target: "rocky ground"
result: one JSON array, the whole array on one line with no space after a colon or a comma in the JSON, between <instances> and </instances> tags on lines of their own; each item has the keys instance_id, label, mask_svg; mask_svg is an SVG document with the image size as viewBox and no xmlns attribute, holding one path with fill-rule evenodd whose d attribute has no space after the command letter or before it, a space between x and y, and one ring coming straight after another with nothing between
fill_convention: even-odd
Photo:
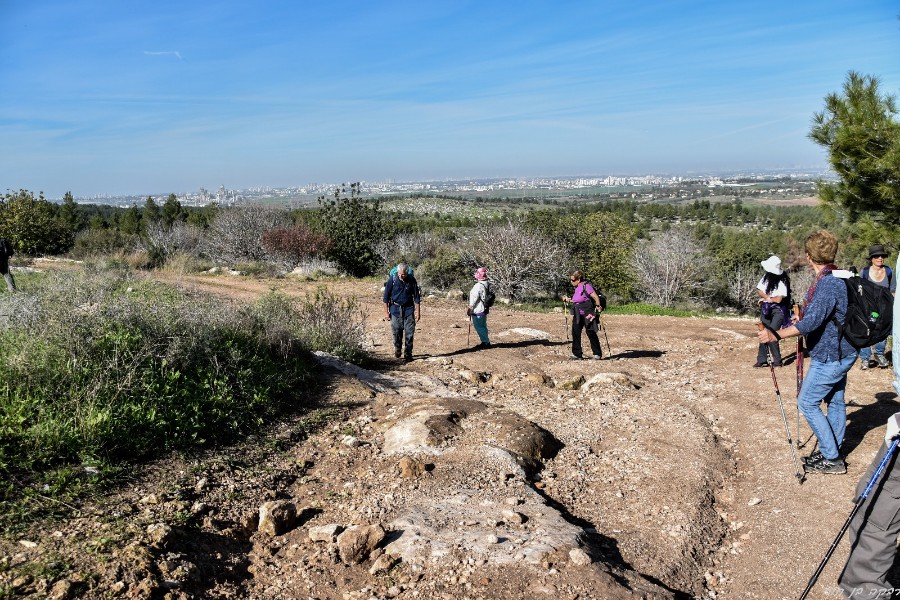
<instances>
[{"instance_id":1,"label":"rocky ground","mask_svg":"<svg viewBox=\"0 0 900 600\"><path fill-rule=\"evenodd\" d=\"M323 355L323 395L297 399L313 408L275 426L269 434L217 452L167 458L136 469L126 487L76 508L68 519L36 524L16 539L0 540L0 583L12 597L235 598L361 599L380 598L797 598L850 511L853 488L880 444L885 419L899 408L887 370L852 371L848 388L847 476L811 476L799 484L769 371L755 368L755 328L752 320L608 316L603 361L570 361L563 314L535 314L500 305L489 316L493 347L475 351L476 335L468 339L463 300L427 298L416 336L414 362L395 362L377 282L331 283L335 292L358 297L365 312L378 367L368 371ZM315 284L212 276L171 277L178 283L245 300L277 287L290 294L302 294ZM810 598L838 598L835 582L848 547L842 542ZM795 371L792 365L776 370L792 433L796 428ZM803 456L814 448L805 422L799 434ZM794 344L783 343L788 357Z\"/></svg>"}]
</instances>

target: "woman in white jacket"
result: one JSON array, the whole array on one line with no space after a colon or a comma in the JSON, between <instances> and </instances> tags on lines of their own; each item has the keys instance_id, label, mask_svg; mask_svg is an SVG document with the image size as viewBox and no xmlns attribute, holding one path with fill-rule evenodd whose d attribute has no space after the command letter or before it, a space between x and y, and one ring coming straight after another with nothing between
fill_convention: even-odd
<instances>
[{"instance_id":1,"label":"woman in white jacket","mask_svg":"<svg viewBox=\"0 0 900 600\"><path fill-rule=\"evenodd\" d=\"M472 319L472 323L480 339L480 344L476 347L483 348L490 347L487 325L487 317L489 309L486 303L490 284L487 278L487 271L485 267L480 267L475 271L474 276L476 281L469 293L469 302L468 313Z\"/></svg>"}]
</instances>

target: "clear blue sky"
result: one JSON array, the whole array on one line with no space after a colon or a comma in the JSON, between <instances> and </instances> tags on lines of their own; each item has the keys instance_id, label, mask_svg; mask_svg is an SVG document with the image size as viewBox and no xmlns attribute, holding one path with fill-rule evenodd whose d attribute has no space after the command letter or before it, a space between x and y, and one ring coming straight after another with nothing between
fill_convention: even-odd
<instances>
[{"instance_id":1,"label":"clear blue sky","mask_svg":"<svg viewBox=\"0 0 900 600\"><path fill-rule=\"evenodd\" d=\"M806 138L812 114L822 108L824 95L840 90L849 69L880 77L886 93L900 92L900 2L867 0L582 2L417 0L411 1L242 1L0 0L0 192L25 188L57 199L68 189L76 195L180 193L200 188L302 185L311 182L418 180L471 177L697 172L825 165L825 153Z\"/></svg>"}]
</instances>

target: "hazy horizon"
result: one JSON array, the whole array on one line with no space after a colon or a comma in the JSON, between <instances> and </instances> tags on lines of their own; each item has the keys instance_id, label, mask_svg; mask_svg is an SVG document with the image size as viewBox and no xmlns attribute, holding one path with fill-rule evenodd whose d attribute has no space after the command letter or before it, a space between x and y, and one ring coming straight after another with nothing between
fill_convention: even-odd
<instances>
[{"instance_id":1,"label":"hazy horizon","mask_svg":"<svg viewBox=\"0 0 900 600\"><path fill-rule=\"evenodd\" d=\"M595 175L826 169L825 152L806 138L813 114L823 108L825 95L839 91L850 69L879 77L884 94L900 90L900 26L895 5L875 0L780 3L648 2L629 7L584 3L553 6L542 2L498 3L331 2L188 5L167 1L138 6L98 0L48 2L0 4L0 187L29 189L55 199L68 190L79 197L226 188L289 187L328 181L419 181Z\"/></svg>"}]
</instances>

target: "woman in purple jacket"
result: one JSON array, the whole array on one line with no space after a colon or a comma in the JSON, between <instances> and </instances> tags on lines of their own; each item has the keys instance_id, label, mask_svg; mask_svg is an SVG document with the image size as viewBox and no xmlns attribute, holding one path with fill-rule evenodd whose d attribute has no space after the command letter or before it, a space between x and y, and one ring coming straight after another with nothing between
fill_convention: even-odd
<instances>
[{"instance_id":1,"label":"woman in purple jacket","mask_svg":"<svg viewBox=\"0 0 900 600\"><path fill-rule=\"evenodd\" d=\"M570 283L575 288L571 297L564 295L562 300L572 303L572 360L579 360L583 358L583 353L581 345L581 331L583 327L586 332L590 343L593 360L599 360L603 357L598 335L599 324L594 310L602 311L603 307L598 293L592 285L584 280L584 273L577 269L570 275Z\"/></svg>"}]
</instances>

